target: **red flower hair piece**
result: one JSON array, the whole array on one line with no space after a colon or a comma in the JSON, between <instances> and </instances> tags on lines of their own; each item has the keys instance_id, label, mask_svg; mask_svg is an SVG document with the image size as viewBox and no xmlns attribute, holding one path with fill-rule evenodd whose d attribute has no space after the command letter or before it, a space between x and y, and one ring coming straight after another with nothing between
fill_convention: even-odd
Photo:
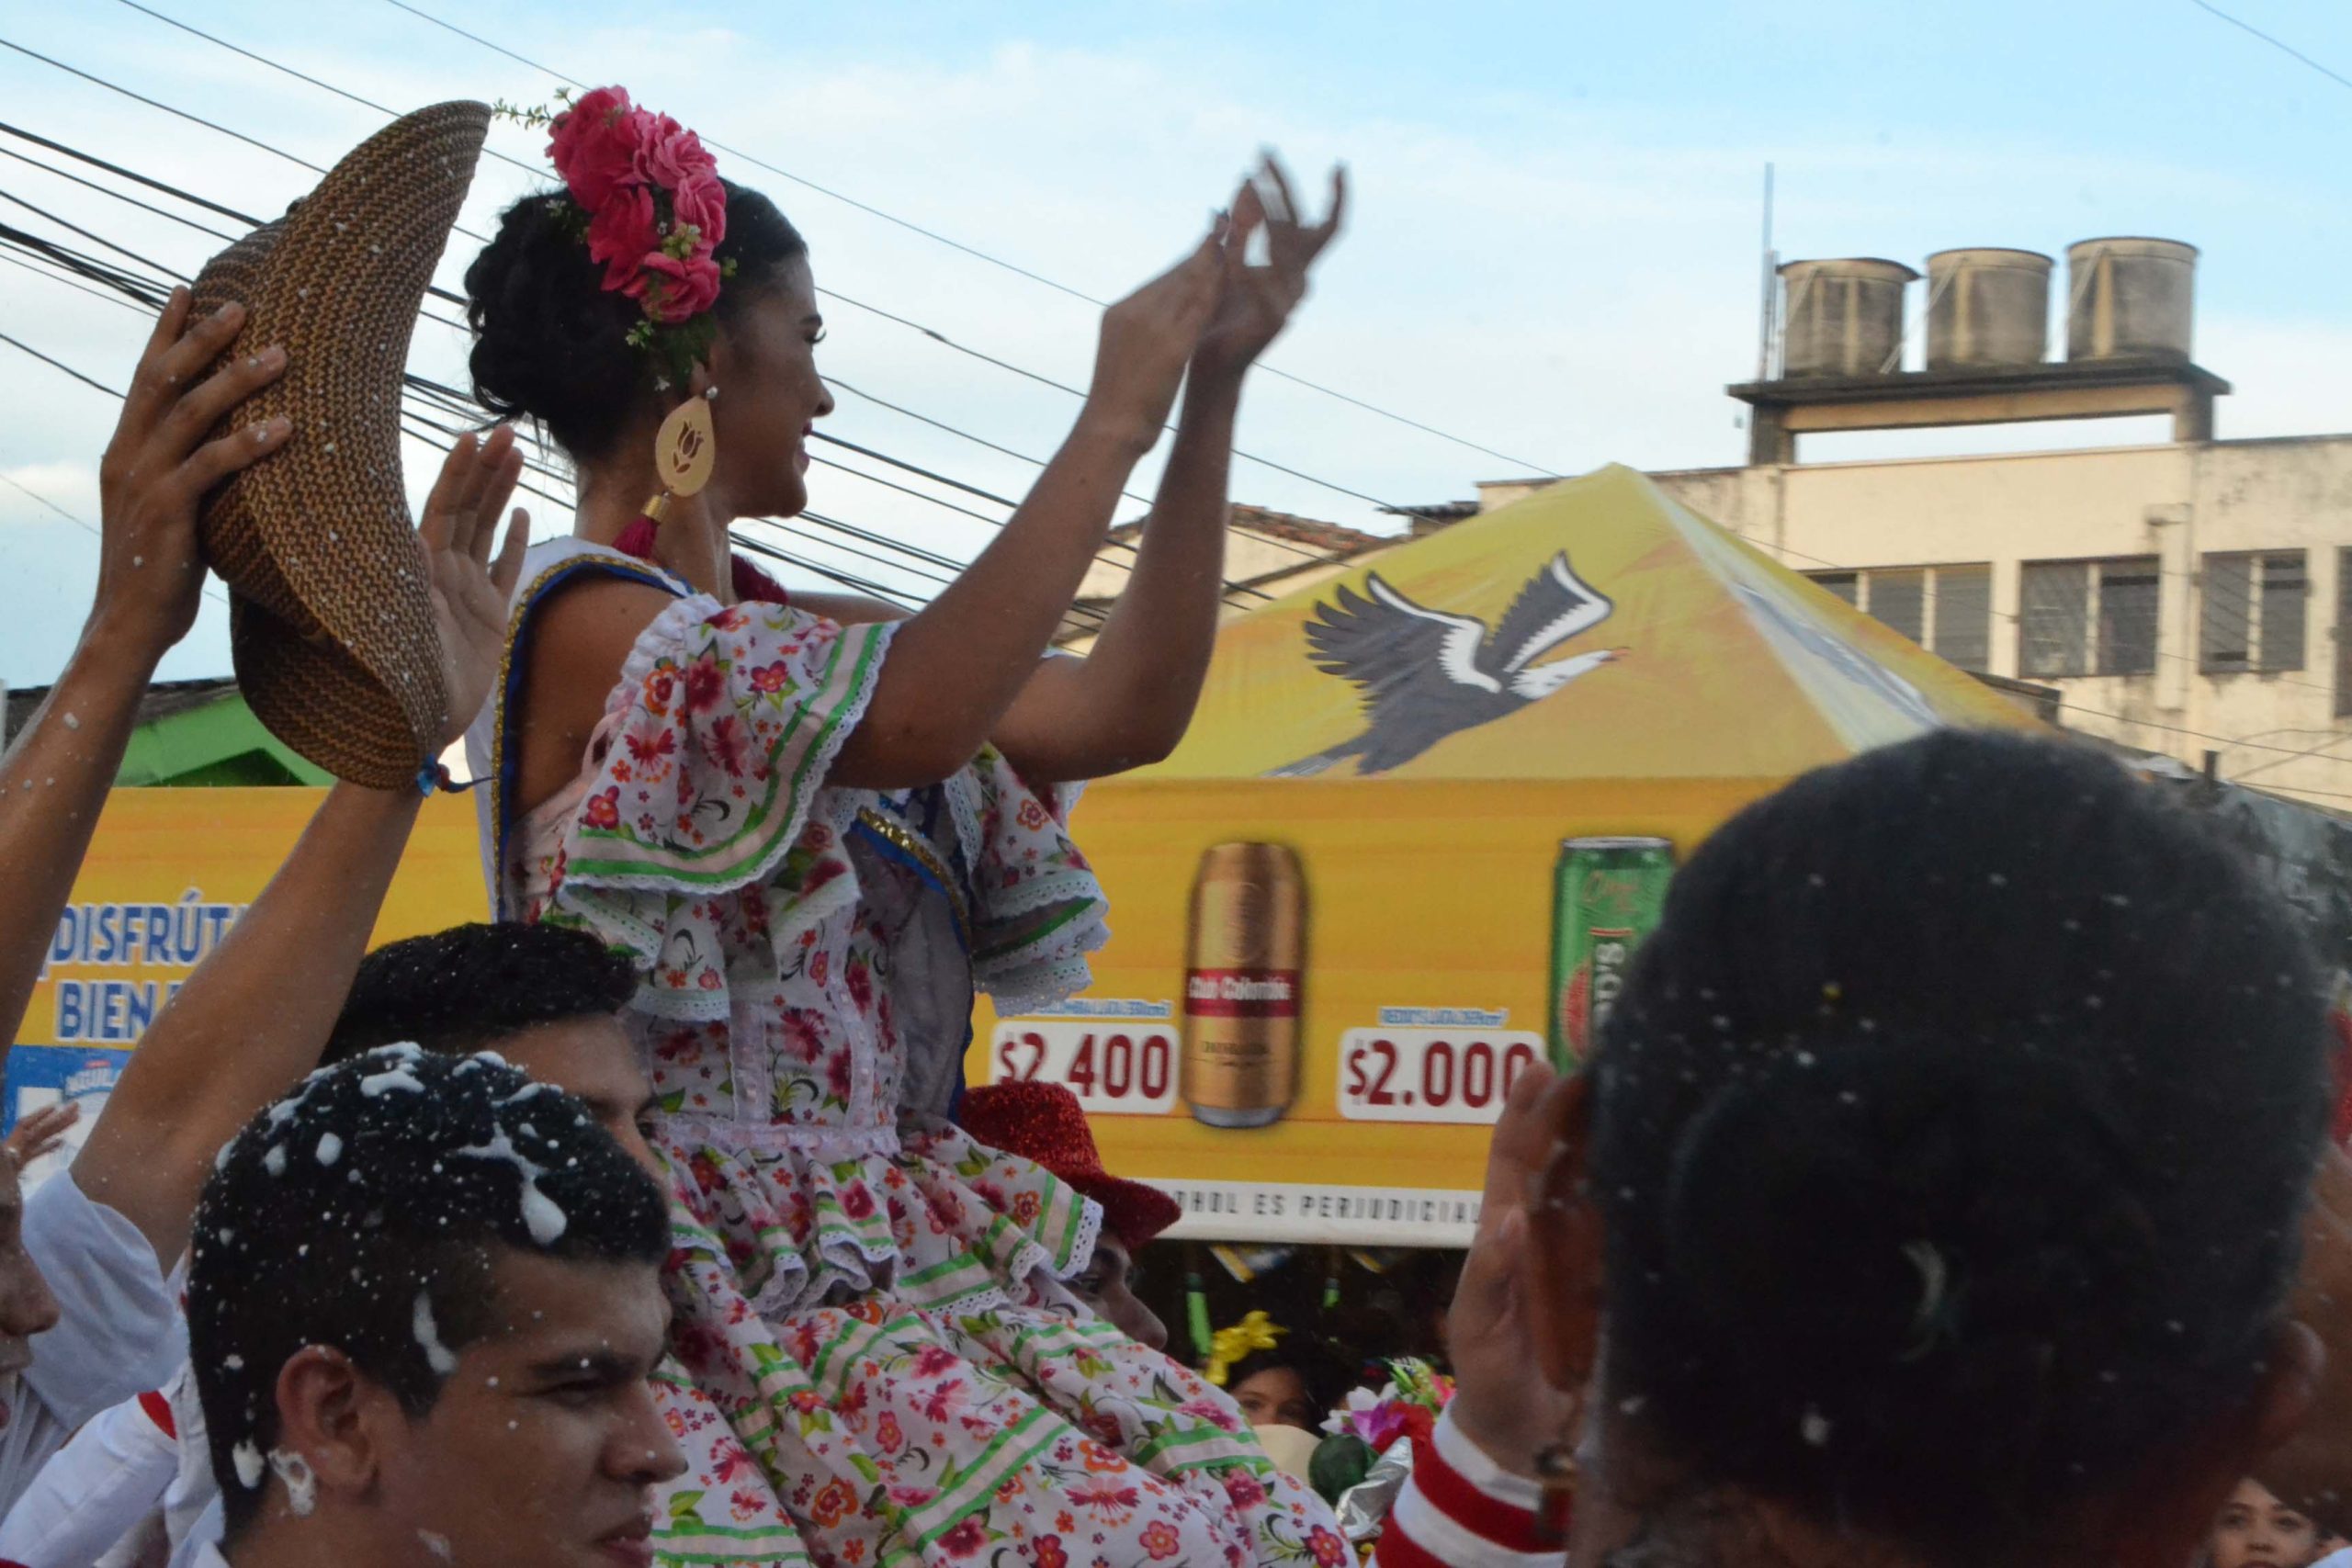
<instances>
[{"instance_id":1,"label":"red flower hair piece","mask_svg":"<svg viewBox=\"0 0 2352 1568\"><path fill-rule=\"evenodd\" d=\"M670 117L635 106L624 88L607 85L564 101L552 116L537 111L508 111L527 123L548 125L549 158L581 217L590 258L604 267L603 288L635 300L642 313L628 341L653 354L665 385L685 385L695 364L706 358L717 326L712 312L733 263L720 263L714 254L726 235L727 195L711 155L695 134Z\"/></svg>"}]
</instances>

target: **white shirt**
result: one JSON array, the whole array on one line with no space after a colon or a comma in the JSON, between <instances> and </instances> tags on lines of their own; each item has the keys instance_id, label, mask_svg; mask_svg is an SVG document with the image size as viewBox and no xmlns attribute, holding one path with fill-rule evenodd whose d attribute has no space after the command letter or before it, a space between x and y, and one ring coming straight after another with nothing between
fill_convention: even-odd
<instances>
[{"instance_id":1,"label":"white shirt","mask_svg":"<svg viewBox=\"0 0 2352 1568\"><path fill-rule=\"evenodd\" d=\"M162 1539L175 1549L190 1537L209 1505L217 1503L202 1416L190 1366L184 1362L165 1388L111 1407L85 1424L30 1482L0 1525L0 1568L88 1568L118 1559L136 1560L136 1546L160 1526ZM203 1539L218 1540L218 1521Z\"/></svg>"},{"instance_id":2,"label":"white shirt","mask_svg":"<svg viewBox=\"0 0 2352 1568\"><path fill-rule=\"evenodd\" d=\"M146 1238L121 1214L85 1195L69 1168L26 1198L22 1225L25 1249L40 1270L62 1311L58 1325L32 1340L32 1365L0 1397L0 1516L11 1508L40 1470L85 1421L140 1393L162 1387L187 1356L185 1334L160 1262Z\"/></svg>"}]
</instances>

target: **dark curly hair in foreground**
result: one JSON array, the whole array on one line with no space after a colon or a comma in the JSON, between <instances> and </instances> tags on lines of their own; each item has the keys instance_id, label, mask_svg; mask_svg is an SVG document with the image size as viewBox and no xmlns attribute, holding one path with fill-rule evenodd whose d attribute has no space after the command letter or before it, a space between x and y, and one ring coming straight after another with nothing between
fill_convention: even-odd
<instances>
[{"instance_id":1,"label":"dark curly hair in foreground","mask_svg":"<svg viewBox=\"0 0 2352 1568\"><path fill-rule=\"evenodd\" d=\"M1741 813L1702 847L1675 880L1660 928L1640 953L1596 1056L1591 1182L1606 1216L1609 1394L1642 1438L1704 1479L1792 1504L1817 1521L1878 1531L1943 1563L1996 1562L2065 1528L2071 1505L2132 1481L2252 1394L2280 1318L2327 1107L2322 987L2302 937L2201 823L2101 755L2020 737L1943 731L1812 774Z\"/></svg>"}]
</instances>

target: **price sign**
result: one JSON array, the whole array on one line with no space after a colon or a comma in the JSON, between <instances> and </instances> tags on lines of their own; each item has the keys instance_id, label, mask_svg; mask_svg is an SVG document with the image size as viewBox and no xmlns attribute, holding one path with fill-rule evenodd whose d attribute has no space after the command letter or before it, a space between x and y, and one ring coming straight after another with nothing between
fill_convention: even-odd
<instances>
[{"instance_id":1,"label":"price sign","mask_svg":"<svg viewBox=\"0 0 2352 1568\"><path fill-rule=\"evenodd\" d=\"M1110 1025L1090 1021L1045 1021L1014 1020L999 1023L991 1043L992 1082L1049 1080L1069 1087L1089 1113L1150 1115L1167 1112L1175 1103L1177 1041L1173 1032L1161 1024Z\"/></svg>"},{"instance_id":2,"label":"price sign","mask_svg":"<svg viewBox=\"0 0 2352 1568\"><path fill-rule=\"evenodd\" d=\"M1338 1100L1340 1116L1349 1120L1493 1124L1498 1119L1511 1085L1528 1066L1544 1058L1543 1038L1535 1033L1413 1028L1352 1029L1341 1036Z\"/></svg>"}]
</instances>

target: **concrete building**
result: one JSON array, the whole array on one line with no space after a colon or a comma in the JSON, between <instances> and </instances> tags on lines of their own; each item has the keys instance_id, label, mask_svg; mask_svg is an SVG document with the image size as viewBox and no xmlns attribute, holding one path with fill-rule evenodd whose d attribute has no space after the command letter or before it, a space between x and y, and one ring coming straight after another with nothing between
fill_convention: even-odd
<instances>
[{"instance_id":1,"label":"concrete building","mask_svg":"<svg viewBox=\"0 0 2352 1568\"><path fill-rule=\"evenodd\" d=\"M1777 373L1727 389L1752 409L1747 465L1653 474L1671 495L1965 669L2055 689L2066 727L2184 760L2320 806L2352 807L2352 637L2339 635L2352 613L2352 434L2237 441L2213 439L2213 402L2229 387L2188 359L2193 250L2167 241L2090 241L2071 248L2065 362L2042 364L2050 259L2018 252L1949 252L1929 260L1926 367L1899 367L1909 268L1880 260L1793 263L1782 269L1788 321ZM2152 414L2170 415L2172 440L2135 446L1806 464L1799 442L1813 433ZM1548 481L1521 479L1480 484L1477 502L1410 509L1422 527L1510 502Z\"/></svg>"},{"instance_id":2,"label":"concrete building","mask_svg":"<svg viewBox=\"0 0 2352 1568\"><path fill-rule=\"evenodd\" d=\"M1360 556L1396 544L1399 540L1254 506L1238 504L1231 506L1226 544L1224 612L1227 618L1331 578ZM1142 524L1130 522L1111 529L1055 639L1057 646L1080 653L1091 648L1110 605L1127 584L1141 538Z\"/></svg>"}]
</instances>

